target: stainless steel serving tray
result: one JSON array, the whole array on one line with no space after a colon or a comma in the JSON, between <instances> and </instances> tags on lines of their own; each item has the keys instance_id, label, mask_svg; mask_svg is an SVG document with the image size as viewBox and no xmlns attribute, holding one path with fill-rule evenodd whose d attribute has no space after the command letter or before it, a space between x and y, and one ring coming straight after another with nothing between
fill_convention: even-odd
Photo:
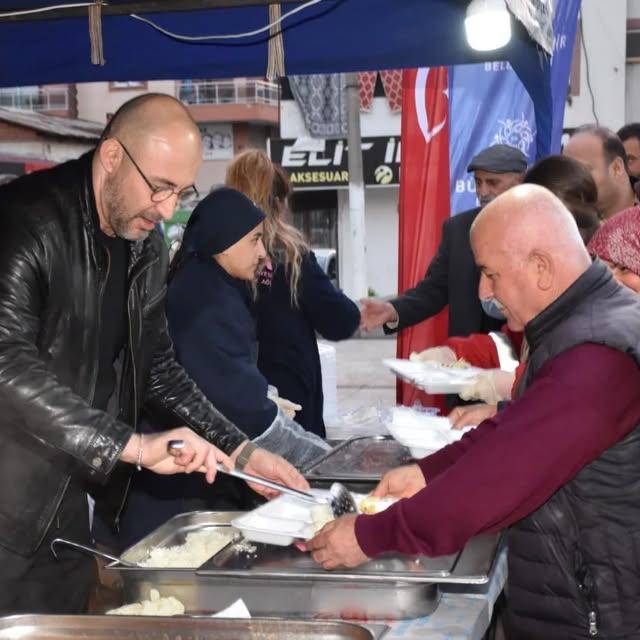
<instances>
[{"instance_id":1,"label":"stainless steel serving tray","mask_svg":"<svg viewBox=\"0 0 640 640\"><path fill-rule=\"evenodd\" d=\"M343 442L325 455L314 461L302 471L309 481L331 481L373 483L377 482L386 472L398 466L410 463L413 459L408 448L403 446L390 436L361 436L351 438Z\"/></svg>"},{"instance_id":2,"label":"stainless steel serving tray","mask_svg":"<svg viewBox=\"0 0 640 640\"><path fill-rule=\"evenodd\" d=\"M163 596L174 596L184 604L188 615L213 614L241 597L253 615L298 618L312 617L369 620L393 620L419 617L433 613L439 601L439 583L483 584L488 580L498 541L498 536L485 536L473 539L460 554L436 558L391 556L378 559L356 569L345 571L326 571L316 566L308 555L294 547L278 547L247 542L241 539L232 541L199 569L152 568L109 565L110 570L117 570L122 578L126 603L149 598L150 589L157 588ZM196 528L230 527L230 521L238 514L234 512L196 512L175 517L121 555L123 559L136 562L147 556L151 546L178 544L188 530Z\"/></svg>"},{"instance_id":3,"label":"stainless steel serving tray","mask_svg":"<svg viewBox=\"0 0 640 640\"><path fill-rule=\"evenodd\" d=\"M120 557L126 561L138 563L146 559L152 548L177 546L185 542L187 534L193 531L211 530L212 529L229 531L230 537L242 535L229 523L235 518L240 516L244 512L227 512L197 511L178 515L170 519L140 541L123 552ZM162 571L186 571L190 573L194 572L195 568L167 568ZM144 568L148 570L154 568Z\"/></svg>"},{"instance_id":4,"label":"stainless steel serving tray","mask_svg":"<svg viewBox=\"0 0 640 640\"><path fill-rule=\"evenodd\" d=\"M21 615L0 618L0 640L64 640L76 638L86 640L287 640L374 640L375 636L370 630L358 625L340 622L268 619L253 619L247 620L182 617L104 616L69 616Z\"/></svg>"},{"instance_id":5,"label":"stainless steel serving tray","mask_svg":"<svg viewBox=\"0 0 640 640\"><path fill-rule=\"evenodd\" d=\"M341 582L366 585L373 584L388 585L438 583L485 584L488 580L500 540L499 534L489 534L474 537L460 553L435 558L394 554L379 557L355 569L327 571L318 566L312 559L309 553L301 551L295 546L285 547L251 542L253 549L247 552L245 544L230 543L195 572L200 576L233 577L245 577L249 579L300 579L317 582Z\"/></svg>"},{"instance_id":6,"label":"stainless steel serving tray","mask_svg":"<svg viewBox=\"0 0 640 640\"><path fill-rule=\"evenodd\" d=\"M312 617L373 620L411 618L429 614L436 608L439 595L438 586L431 582L418 583L365 580L357 584L320 569L315 577L295 568L268 575L255 574L232 567L217 572L210 569L210 563L206 563L201 570L168 568L134 567L112 564L107 568L119 572L123 585L124 599L127 603L148 599L151 588L156 588L164 596L174 596L184 604L187 614L195 615L216 613L241 597L253 615L304 618ZM148 536L122 554L121 559L137 562L146 557L152 547L178 544L191 529L216 527L231 528L230 521L239 514L232 512L197 512L174 517ZM227 556L248 560L262 553L262 547L273 550L271 546L254 544L239 539L226 546L222 551L233 548L233 553ZM325 573L333 579L323 580L317 577Z\"/></svg>"}]
</instances>

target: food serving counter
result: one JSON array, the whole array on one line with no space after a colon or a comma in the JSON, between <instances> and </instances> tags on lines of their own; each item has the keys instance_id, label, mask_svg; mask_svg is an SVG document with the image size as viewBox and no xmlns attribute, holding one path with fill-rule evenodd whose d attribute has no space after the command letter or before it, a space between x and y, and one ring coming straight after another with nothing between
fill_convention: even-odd
<instances>
[{"instance_id":1,"label":"food serving counter","mask_svg":"<svg viewBox=\"0 0 640 640\"><path fill-rule=\"evenodd\" d=\"M237 534L231 524L238 512L197 512L176 516L122 554L121 560L133 566L125 566L121 563L109 565L109 570L118 572L123 582L125 602L134 602L148 598L153 587L165 597L172 596L184 604L187 614L209 614L221 610L240 597L253 615L268 616L384 620L410 619L427 615L435 610L440 599L440 587L444 584L482 585L488 582L498 543L498 536L484 536L473 539L461 553L437 558L391 555L373 560L356 569L326 571L316 565L307 553L294 546L283 547L249 542ZM182 544L190 532L203 530L228 531L230 541L208 561L196 568L135 566L145 562L154 549Z\"/></svg>"},{"instance_id":2,"label":"food serving counter","mask_svg":"<svg viewBox=\"0 0 640 640\"><path fill-rule=\"evenodd\" d=\"M190 616L209 615L225 608L240 597L253 616L279 618L290 623L341 619L361 623L385 622L389 628L384 639L429 640L451 639L479 640L488 626L493 605L504 584L506 573L506 553L500 549L498 536L482 536L472 540L460 553L440 558L389 556L376 559L357 569L327 572L315 565L307 553L294 546L280 547L246 541L231 523L240 514L236 512L196 512L175 517L121 555L120 562L109 565L107 570L118 574L124 584L124 602L130 603L147 599L152 589L157 589L163 597L173 596L185 605L186 620L201 619ZM387 437L352 437L304 471L315 487L338 479L354 490L369 491L386 470L411 460L407 449ZM183 545L190 535L199 531L223 532L227 535L220 548L206 561L190 567L142 566L156 551ZM318 638L363 637L351 626L316 631ZM273 639L305 636L288 636L286 629L280 628L278 632L265 636ZM346 630L357 635L335 635ZM182 634L181 638L209 636ZM239 639L264 636L236 635ZM157 637L172 639L168 633Z\"/></svg>"},{"instance_id":3,"label":"food serving counter","mask_svg":"<svg viewBox=\"0 0 640 640\"><path fill-rule=\"evenodd\" d=\"M376 634L362 626L342 622L265 619L236 620L232 619L151 617L137 616L67 616L24 615L0 618L0 640L210 640L319 640L376 640Z\"/></svg>"}]
</instances>

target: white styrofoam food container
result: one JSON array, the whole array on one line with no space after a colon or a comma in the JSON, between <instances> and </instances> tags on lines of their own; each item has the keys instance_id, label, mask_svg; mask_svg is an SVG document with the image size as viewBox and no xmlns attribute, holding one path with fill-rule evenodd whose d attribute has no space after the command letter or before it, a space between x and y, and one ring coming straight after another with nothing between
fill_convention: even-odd
<instances>
[{"instance_id":1,"label":"white styrofoam food container","mask_svg":"<svg viewBox=\"0 0 640 640\"><path fill-rule=\"evenodd\" d=\"M252 541L283 546L288 546L296 540L308 540L314 536L311 512L314 503L288 495L284 494L241 516L230 522L233 526L240 530L245 538ZM311 489L310 492L323 498L328 496L328 491Z\"/></svg>"},{"instance_id":2,"label":"white styrofoam food container","mask_svg":"<svg viewBox=\"0 0 640 640\"><path fill-rule=\"evenodd\" d=\"M455 394L459 393L471 385L475 377L484 370L475 367L459 368L453 368L430 362L424 363L411 361L407 359L389 358L383 360L383 364L393 371L396 376L431 394Z\"/></svg>"},{"instance_id":3,"label":"white styrofoam food container","mask_svg":"<svg viewBox=\"0 0 640 640\"><path fill-rule=\"evenodd\" d=\"M392 419L386 425L392 436L399 442L410 449L413 458L421 458L435 452L447 445L457 441L468 431L475 427L468 427L457 430L452 428L449 419L445 417L431 415L406 407L395 407L392 412Z\"/></svg>"},{"instance_id":4,"label":"white styrofoam food container","mask_svg":"<svg viewBox=\"0 0 640 640\"><path fill-rule=\"evenodd\" d=\"M323 396L323 419L325 423L333 423L337 418L337 371L336 350L334 346L324 341L317 341L320 359Z\"/></svg>"},{"instance_id":5,"label":"white styrofoam food container","mask_svg":"<svg viewBox=\"0 0 640 640\"><path fill-rule=\"evenodd\" d=\"M288 495L282 495L257 508L238 517L231 522L232 526L240 530L244 537L251 541L282 546L287 546L298 540L309 540L315 535L311 510L315 503ZM311 488L310 492L328 500L329 491ZM396 501L392 498L377 501L382 509ZM362 494L352 493L358 503L366 497Z\"/></svg>"}]
</instances>

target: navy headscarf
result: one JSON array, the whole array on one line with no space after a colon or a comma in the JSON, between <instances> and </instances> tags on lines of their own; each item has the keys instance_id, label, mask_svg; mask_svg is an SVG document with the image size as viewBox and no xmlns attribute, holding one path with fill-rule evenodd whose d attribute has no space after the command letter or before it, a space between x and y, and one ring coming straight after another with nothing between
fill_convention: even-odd
<instances>
[{"instance_id":1,"label":"navy headscarf","mask_svg":"<svg viewBox=\"0 0 640 640\"><path fill-rule=\"evenodd\" d=\"M192 213L186 226L181 246L173 259L169 273L169 281L191 257L196 256L203 260L210 260L212 255L219 254L232 246L262 222L265 217L264 212L240 191L222 186L208 194L196 207Z\"/></svg>"}]
</instances>

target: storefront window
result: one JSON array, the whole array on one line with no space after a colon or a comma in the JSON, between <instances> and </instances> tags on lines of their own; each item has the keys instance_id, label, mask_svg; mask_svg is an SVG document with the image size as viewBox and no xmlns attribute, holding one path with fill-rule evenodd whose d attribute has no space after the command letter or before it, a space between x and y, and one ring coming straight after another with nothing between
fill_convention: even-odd
<instances>
[{"instance_id":1,"label":"storefront window","mask_svg":"<svg viewBox=\"0 0 640 640\"><path fill-rule=\"evenodd\" d=\"M304 235L313 248L328 248L337 249L337 195L335 189L325 191L315 191L295 192L291 202L292 222Z\"/></svg>"}]
</instances>

